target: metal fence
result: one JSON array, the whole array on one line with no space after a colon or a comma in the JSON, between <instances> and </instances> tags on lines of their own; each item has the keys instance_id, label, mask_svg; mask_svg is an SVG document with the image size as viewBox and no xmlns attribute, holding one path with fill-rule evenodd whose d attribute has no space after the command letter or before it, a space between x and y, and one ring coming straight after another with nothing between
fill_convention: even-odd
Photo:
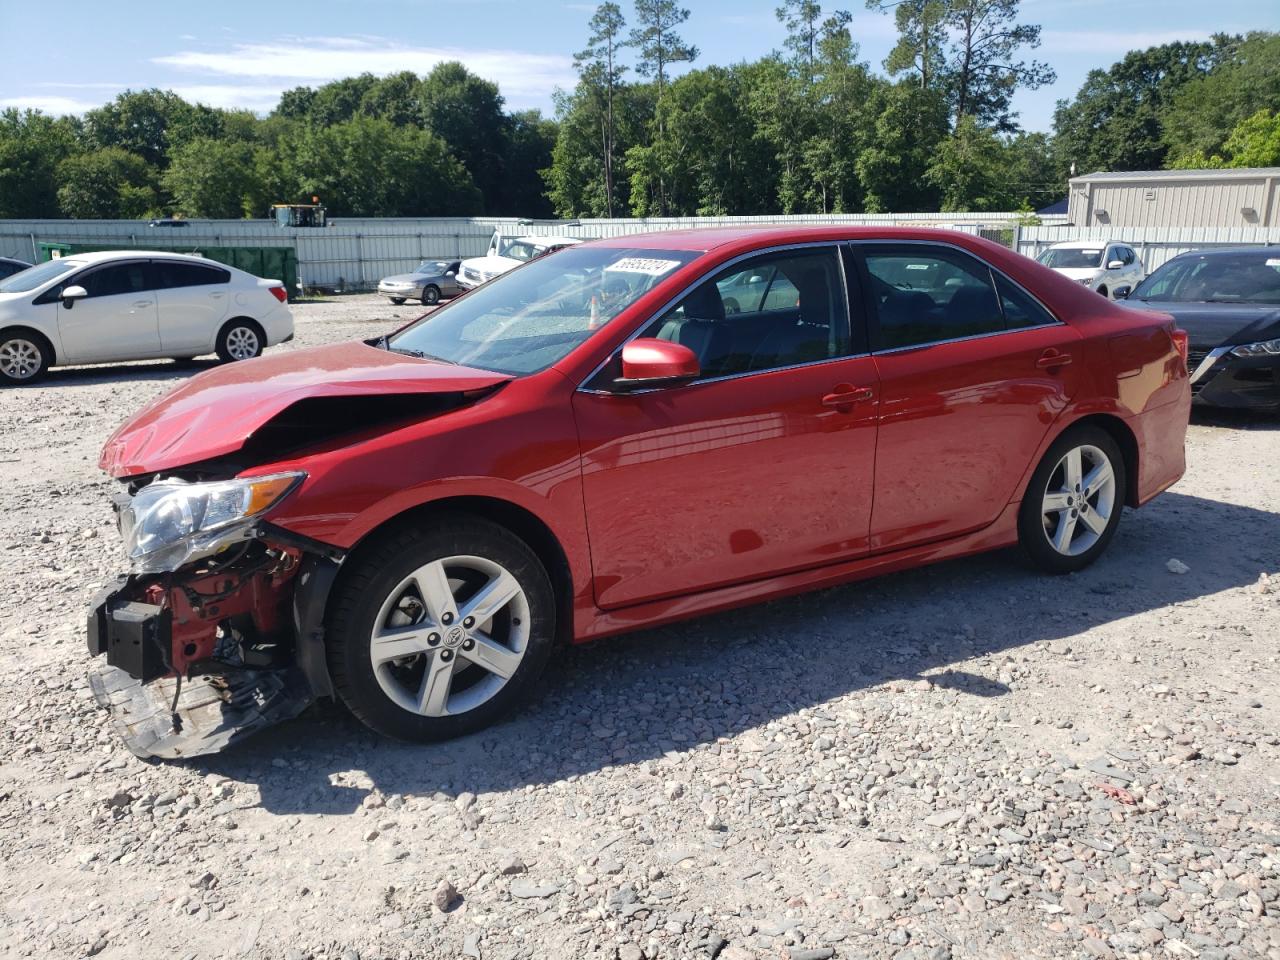
<instances>
[{"instance_id":1,"label":"metal fence","mask_svg":"<svg viewBox=\"0 0 1280 960\"><path fill-rule=\"evenodd\" d=\"M1026 256L1035 257L1052 244L1070 240L1118 241L1128 244L1137 251L1148 274L1177 255L1195 250L1229 247L1275 245L1280 244L1280 227L1194 227L1116 228L1109 230L1068 225L1047 225L1036 227L1020 227L1015 230L1013 248Z\"/></svg>"},{"instance_id":2,"label":"metal fence","mask_svg":"<svg viewBox=\"0 0 1280 960\"><path fill-rule=\"evenodd\" d=\"M484 255L495 228L509 235L569 235L583 240L673 229L750 224L801 225L938 226L1009 239L1020 213L914 213L910 214L875 214L615 219L587 219L567 221L532 221L515 218L338 218L328 228L281 228L271 221L221 220L191 220L185 228L149 227L147 221L33 220L0 222L0 255L39 260L40 244L53 242L102 246L118 244L123 248L199 250L203 246L294 247L303 285L353 289L372 289L382 276L411 271L422 259L453 259Z\"/></svg>"}]
</instances>

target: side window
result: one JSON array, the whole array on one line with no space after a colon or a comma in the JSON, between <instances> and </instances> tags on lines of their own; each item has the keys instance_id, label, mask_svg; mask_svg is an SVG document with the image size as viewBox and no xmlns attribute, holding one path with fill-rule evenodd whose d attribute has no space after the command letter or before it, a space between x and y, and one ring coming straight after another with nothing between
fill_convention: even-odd
<instances>
[{"instance_id":1,"label":"side window","mask_svg":"<svg viewBox=\"0 0 1280 960\"><path fill-rule=\"evenodd\" d=\"M94 298L143 292L152 288L147 263L139 261L110 265L100 268L72 280L71 284L82 285L86 290L89 298Z\"/></svg>"},{"instance_id":2,"label":"side window","mask_svg":"<svg viewBox=\"0 0 1280 960\"><path fill-rule=\"evenodd\" d=\"M991 272L985 264L958 251L923 244L898 247L861 247L877 314L878 326L875 348L882 350L914 346L1002 331L1005 327Z\"/></svg>"},{"instance_id":3,"label":"side window","mask_svg":"<svg viewBox=\"0 0 1280 960\"><path fill-rule=\"evenodd\" d=\"M1031 296L998 273L995 278L1005 319L1006 327L1011 330L1052 324L1056 322L1055 318Z\"/></svg>"},{"instance_id":4,"label":"side window","mask_svg":"<svg viewBox=\"0 0 1280 960\"><path fill-rule=\"evenodd\" d=\"M1129 247L1122 247L1122 258L1126 266L1127 265L1132 265L1136 259L1136 253Z\"/></svg>"},{"instance_id":5,"label":"side window","mask_svg":"<svg viewBox=\"0 0 1280 960\"><path fill-rule=\"evenodd\" d=\"M750 262L746 268L738 264L700 284L677 305L646 328L641 335L674 341L689 347L698 355L703 378L755 372L848 355L850 339L843 273L836 248L819 248L765 255Z\"/></svg>"},{"instance_id":6,"label":"side window","mask_svg":"<svg viewBox=\"0 0 1280 960\"><path fill-rule=\"evenodd\" d=\"M152 262L157 275L158 286L163 289L197 286L220 284L229 282L230 276L229 271L216 267L178 261L157 260Z\"/></svg>"}]
</instances>

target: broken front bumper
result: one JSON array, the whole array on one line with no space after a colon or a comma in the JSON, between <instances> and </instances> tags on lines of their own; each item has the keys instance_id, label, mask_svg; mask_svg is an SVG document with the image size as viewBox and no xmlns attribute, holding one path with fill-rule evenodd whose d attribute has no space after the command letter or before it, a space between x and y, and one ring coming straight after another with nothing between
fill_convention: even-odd
<instances>
[{"instance_id":1,"label":"broken front bumper","mask_svg":"<svg viewBox=\"0 0 1280 960\"><path fill-rule=\"evenodd\" d=\"M111 713L113 725L134 754L144 757L178 758L214 752L265 727L297 715L317 696L332 694L324 659L322 624L324 606L340 558L304 552L299 545L257 544L235 562L160 575L122 577L95 597L88 616L87 644L94 661L88 680L96 700Z\"/></svg>"}]
</instances>

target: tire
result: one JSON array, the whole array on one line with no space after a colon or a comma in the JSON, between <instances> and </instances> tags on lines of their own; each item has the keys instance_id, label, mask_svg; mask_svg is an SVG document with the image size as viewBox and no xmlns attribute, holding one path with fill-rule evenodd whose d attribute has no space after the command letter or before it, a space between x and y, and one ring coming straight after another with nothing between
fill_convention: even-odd
<instances>
[{"instance_id":1,"label":"tire","mask_svg":"<svg viewBox=\"0 0 1280 960\"><path fill-rule=\"evenodd\" d=\"M219 359L225 363L251 359L260 355L265 345L266 336L259 323L247 318L236 318L226 323L218 334L216 349Z\"/></svg>"},{"instance_id":2,"label":"tire","mask_svg":"<svg viewBox=\"0 0 1280 960\"><path fill-rule=\"evenodd\" d=\"M35 331L22 328L11 328L0 332L0 383L12 386L34 383L44 376L53 360L53 351L47 340Z\"/></svg>"},{"instance_id":3,"label":"tire","mask_svg":"<svg viewBox=\"0 0 1280 960\"><path fill-rule=\"evenodd\" d=\"M1056 574L1075 572L1093 563L1104 551L1115 534L1123 510L1127 478L1125 461L1117 443L1109 433L1096 426L1083 425L1066 430L1050 447L1031 478L1020 507L1018 524L1020 544L1037 567ZM1110 470L1109 480L1100 475L1092 493L1080 490L1075 481L1068 483L1068 472L1078 473L1080 485L1089 479L1105 461ZM1081 491L1088 510L1080 509Z\"/></svg>"},{"instance_id":4,"label":"tire","mask_svg":"<svg viewBox=\"0 0 1280 960\"><path fill-rule=\"evenodd\" d=\"M463 516L436 520L379 539L361 551L335 587L326 624L327 661L336 692L354 715L377 733L409 742L435 742L476 732L509 713L533 691L556 641L556 613L553 589L546 571L532 550L509 530L482 519ZM492 588L504 596L513 586L517 592L488 611L489 617L478 623L466 619L467 607ZM394 642L401 657L387 657L387 632L398 629ZM493 666L480 666L478 653ZM379 640L384 650L374 655ZM441 682L427 683L429 674Z\"/></svg>"},{"instance_id":5,"label":"tire","mask_svg":"<svg viewBox=\"0 0 1280 960\"><path fill-rule=\"evenodd\" d=\"M429 285L424 288L421 299L422 305L433 305L439 302L441 294L439 288L434 285Z\"/></svg>"},{"instance_id":6,"label":"tire","mask_svg":"<svg viewBox=\"0 0 1280 960\"><path fill-rule=\"evenodd\" d=\"M406 302L406 298L400 297L389 297L389 299L392 304L397 306L402 305Z\"/></svg>"}]
</instances>

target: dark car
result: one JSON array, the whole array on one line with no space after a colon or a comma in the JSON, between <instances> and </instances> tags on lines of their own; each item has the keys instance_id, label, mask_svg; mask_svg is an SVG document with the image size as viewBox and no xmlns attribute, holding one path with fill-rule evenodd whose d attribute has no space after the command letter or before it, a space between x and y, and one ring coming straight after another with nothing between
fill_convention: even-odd
<instances>
[{"instance_id":1,"label":"dark car","mask_svg":"<svg viewBox=\"0 0 1280 960\"><path fill-rule=\"evenodd\" d=\"M1210 406L1280 410L1280 247L1190 252L1170 260L1141 282L1128 297L1129 305L1173 315L1189 336L1189 364L1194 402Z\"/></svg>"},{"instance_id":2,"label":"dark car","mask_svg":"<svg viewBox=\"0 0 1280 960\"><path fill-rule=\"evenodd\" d=\"M0 257L0 280L4 279L29 268L33 264L14 258Z\"/></svg>"}]
</instances>

